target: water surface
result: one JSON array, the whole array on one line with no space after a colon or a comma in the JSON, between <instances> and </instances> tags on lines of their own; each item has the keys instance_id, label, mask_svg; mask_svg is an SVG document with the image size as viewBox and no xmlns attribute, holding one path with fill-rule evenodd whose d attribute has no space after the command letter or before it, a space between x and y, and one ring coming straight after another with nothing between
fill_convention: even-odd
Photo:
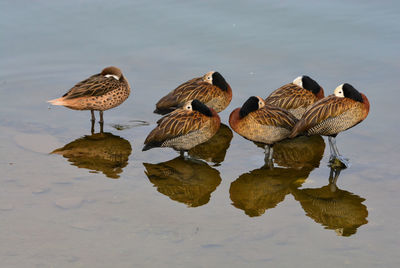
<instances>
[{"instance_id":1,"label":"water surface","mask_svg":"<svg viewBox=\"0 0 400 268\"><path fill-rule=\"evenodd\" d=\"M400 218L398 214L399 166L398 118L399 78L400 5L395 1L285 1L281 2L247 1L40 1L3 1L0 5L0 172L0 240L0 260L4 267L158 267L162 266L181 267L265 267L321 266L328 267L399 267L399 232ZM220 114L222 122L227 126L229 113L252 95L267 96L271 91L303 74L309 75L317 80L329 95L338 84L348 82L367 95L371 104L370 114L363 123L337 137L338 148L352 163L351 168L340 171L335 187L332 182L336 174L328 166L329 149L323 138L286 142L275 149L275 168L265 167L263 150L223 126L219 138L190 152L195 160L185 161L171 149L157 149L141 152L143 141L160 116L152 113L158 99L184 81L211 70L218 70L232 86L234 96L230 106ZM108 65L120 66L132 86L132 96L118 108L105 112L105 135L90 136L90 113L75 111L62 107L49 107L46 101L60 96L76 83Z\"/></svg>"}]
</instances>

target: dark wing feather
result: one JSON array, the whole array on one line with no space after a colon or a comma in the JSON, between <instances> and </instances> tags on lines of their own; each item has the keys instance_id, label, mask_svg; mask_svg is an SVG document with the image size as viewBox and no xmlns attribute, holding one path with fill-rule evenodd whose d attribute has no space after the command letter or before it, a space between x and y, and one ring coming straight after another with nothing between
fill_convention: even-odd
<instances>
[{"instance_id":1,"label":"dark wing feather","mask_svg":"<svg viewBox=\"0 0 400 268\"><path fill-rule=\"evenodd\" d=\"M101 74L97 74L90 77L89 78L78 83L66 93L66 94L62 96L66 99L72 99L81 97L100 96L105 94L120 87L120 81L112 77L105 77Z\"/></svg>"},{"instance_id":2,"label":"dark wing feather","mask_svg":"<svg viewBox=\"0 0 400 268\"><path fill-rule=\"evenodd\" d=\"M281 87L270 94L265 100L266 103L282 108L287 110L294 109L301 107L307 107L315 102L316 98L313 93L296 85L292 83L290 83Z\"/></svg>"},{"instance_id":3,"label":"dark wing feather","mask_svg":"<svg viewBox=\"0 0 400 268\"><path fill-rule=\"evenodd\" d=\"M312 128L327 119L336 117L343 113L349 109L354 105L355 101L347 98L342 98L331 95L327 97L318 101L306 111L302 117L296 125L292 132L291 137L294 137Z\"/></svg>"},{"instance_id":4,"label":"dark wing feather","mask_svg":"<svg viewBox=\"0 0 400 268\"><path fill-rule=\"evenodd\" d=\"M250 117L259 124L267 126L272 126L285 128L291 130L294 126L298 120L294 116L285 110L278 107L267 105L256 111L249 114Z\"/></svg>"},{"instance_id":5,"label":"dark wing feather","mask_svg":"<svg viewBox=\"0 0 400 268\"><path fill-rule=\"evenodd\" d=\"M174 138L183 135L185 135L193 131L200 129L205 123L207 119L198 112L196 111L191 111L180 109L178 109L165 116L158 121L158 126L154 129L153 129L144 142L145 144L156 141L159 142Z\"/></svg>"}]
</instances>

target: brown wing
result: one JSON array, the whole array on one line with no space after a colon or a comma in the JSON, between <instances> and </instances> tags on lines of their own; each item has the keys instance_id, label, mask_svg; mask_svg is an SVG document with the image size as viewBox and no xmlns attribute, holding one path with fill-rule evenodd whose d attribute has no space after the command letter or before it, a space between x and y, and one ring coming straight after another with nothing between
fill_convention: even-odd
<instances>
[{"instance_id":1,"label":"brown wing","mask_svg":"<svg viewBox=\"0 0 400 268\"><path fill-rule=\"evenodd\" d=\"M89 78L78 83L65 94L62 96L66 99L72 99L81 97L94 96L100 96L105 94L110 91L114 90L121 86L119 81L112 77L105 77L101 74L97 74L90 77Z\"/></svg>"},{"instance_id":2,"label":"brown wing","mask_svg":"<svg viewBox=\"0 0 400 268\"><path fill-rule=\"evenodd\" d=\"M340 115L351 108L354 108L354 105L363 105L360 103L358 103L350 99L346 98L337 97L333 95L332 95L320 100L313 105L305 112L303 116L296 125L292 132L291 137L294 137L299 134L312 128L318 124L329 118L333 118Z\"/></svg>"},{"instance_id":3,"label":"brown wing","mask_svg":"<svg viewBox=\"0 0 400 268\"><path fill-rule=\"evenodd\" d=\"M287 110L294 109L301 107L307 107L312 104L317 100L313 93L296 85L292 83L289 83L279 88L270 94L265 100L266 103L282 108Z\"/></svg>"},{"instance_id":4,"label":"brown wing","mask_svg":"<svg viewBox=\"0 0 400 268\"><path fill-rule=\"evenodd\" d=\"M173 107L178 107L187 101L197 99L204 103L208 102L213 98L219 96L220 91L215 89L216 87L202 80L202 77L198 78L195 78L181 85L167 95L160 99L156 105L157 109L165 109Z\"/></svg>"},{"instance_id":5,"label":"brown wing","mask_svg":"<svg viewBox=\"0 0 400 268\"><path fill-rule=\"evenodd\" d=\"M153 129L144 142L145 144L156 141L159 142L190 133L199 129L207 122L207 118L200 113L196 111L190 111L182 109L178 109L165 116L157 122L158 126L154 129Z\"/></svg>"},{"instance_id":6,"label":"brown wing","mask_svg":"<svg viewBox=\"0 0 400 268\"><path fill-rule=\"evenodd\" d=\"M267 105L262 108L254 112L249 114L250 118L259 124L268 126L272 126L285 128L291 130L294 126L296 124L297 120L293 115L283 109L269 105Z\"/></svg>"}]
</instances>

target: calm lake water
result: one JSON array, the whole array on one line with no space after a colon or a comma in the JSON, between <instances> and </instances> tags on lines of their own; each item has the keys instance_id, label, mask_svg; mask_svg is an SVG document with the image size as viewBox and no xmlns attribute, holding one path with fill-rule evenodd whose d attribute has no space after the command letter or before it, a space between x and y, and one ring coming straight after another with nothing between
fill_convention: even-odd
<instances>
[{"instance_id":1,"label":"calm lake water","mask_svg":"<svg viewBox=\"0 0 400 268\"><path fill-rule=\"evenodd\" d=\"M192 1L7 1L0 2L0 218L0 262L2 267L263 267L399 267L400 230L399 195L400 154L398 105L400 78L400 4L396 1ZM273 90L304 73L315 78L329 95L340 83L348 82L368 96L371 106L370 114L363 123L337 137L339 151L350 159L353 166L337 174L328 167L329 147L326 138L298 139L277 145L275 149L275 169L265 168L263 149L233 133L227 125L229 113L252 95L266 96ZM234 96L230 106L220 114L223 126L215 139L189 152L196 160L184 161L172 149L158 149L142 152L143 141L160 116L152 113L158 99L184 81L210 70L218 70L232 86ZM75 111L62 107L49 107L46 101L61 96L77 82L110 65L120 66L133 88L128 100L116 109L105 112L105 135L90 135L90 113ZM338 174L336 187L328 181Z\"/></svg>"}]
</instances>

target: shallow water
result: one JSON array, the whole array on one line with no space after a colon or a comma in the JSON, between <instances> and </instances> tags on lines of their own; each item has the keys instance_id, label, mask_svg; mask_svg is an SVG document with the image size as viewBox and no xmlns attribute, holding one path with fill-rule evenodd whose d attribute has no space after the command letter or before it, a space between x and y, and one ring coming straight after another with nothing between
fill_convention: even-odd
<instances>
[{"instance_id":1,"label":"shallow water","mask_svg":"<svg viewBox=\"0 0 400 268\"><path fill-rule=\"evenodd\" d=\"M398 93L399 77L400 5L395 1L289 1L266 3L262 1L195 1L42 1L3 1L0 5L0 56L0 216L0 259L3 267L154 267L165 266L216 267L270 266L277 267L309 266L340 267L399 267L399 230L400 218L398 214L399 190ZM327 141L319 137L284 142L275 148L275 169L265 168L263 149L237 135L224 126L216 139L191 151L192 160L184 161L171 149L157 149L141 152L143 141L160 116L152 113L156 100L179 84L210 70L220 71L233 88L233 99L229 107L219 115L226 126L230 111L239 106L251 95L267 96L271 91L303 74L308 74L319 82L328 94L339 84L348 82L367 95L371 104L370 113L366 121L337 137L338 149L351 160L352 166L340 173L335 187L330 181L338 174L327 166L329 151ZM45 101L60 96L76 83L108 65L120 66L132 87L132 96L118 108L105 112L105 135L90 136L90 113L74 111L63 107L49 107Z\"/></svg>"}]
</instances>

